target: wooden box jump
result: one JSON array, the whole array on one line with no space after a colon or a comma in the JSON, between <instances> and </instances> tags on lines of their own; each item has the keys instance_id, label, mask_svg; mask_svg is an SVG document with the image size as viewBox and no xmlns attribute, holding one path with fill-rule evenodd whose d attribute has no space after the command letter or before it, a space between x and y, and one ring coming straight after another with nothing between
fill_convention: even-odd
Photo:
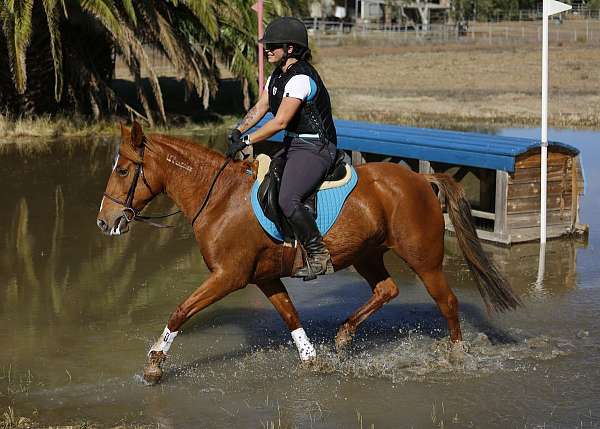
<instances>
[{"instance_id":1,"label":"wooden box jump","mask_svg":"<svg viewBox=\"0 0 600 429\"><path fill-rule=\"evenodd\" d=\"M406 127L345 120L335 120L338 137L338 148L347 151L355 165L367 162L381 161L394 162L423 173L444 172L451 175L463 185L473 208L472 212L477 224L479 237L484 240L505 244L538 240L540 232L540 141L535 139L506 137L477 133ZM559 142L550 142L548 147L547 238L554 238L588 230L586 226L579 224L579 198L584 192L584 182L579 152L576 148ZM283 142L283 132L269 139L274 142ZM446 221L447 229L452 230L451 223ZM263 119L259 125L267 121L270 116Z\"/></svg>"}]
</instances>

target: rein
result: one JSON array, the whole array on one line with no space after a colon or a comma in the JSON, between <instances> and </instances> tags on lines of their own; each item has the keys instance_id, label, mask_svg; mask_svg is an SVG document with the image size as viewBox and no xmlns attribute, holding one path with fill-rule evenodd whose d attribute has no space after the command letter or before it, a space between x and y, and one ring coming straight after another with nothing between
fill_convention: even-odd
<instances>
[{"instance_id":1,"label":"rein","mask_svg":"<svg viewBox=\"0 0 600 429\"><path fill-rule=\"evenodd\" d=\"M228 157L227 156L225 161L219 170L214 177L207 193L201 206L194 217L192 221L192 227L193 227L196 220L206 206L211 193L218 178L224 169L231 160L232 159Z\"/></svg>"},{"instance_id":2,"label":"rein","mask_svg":"<svg viewBox=\"0 0 600 429\"><path fill-rule=\"evenodd\" d=\"M133 207L133 203L135 192L140 175L144 184L150 192L153 199L156 195L153 191L144 174L143 166L143 162L145 146L143 144L140 151L141 162L136 163L136 168L132 182L127 194L126 199L122 201L104 192L104 196L116 203L124 207L123 211L123 215L128 222L134 221L140 221L159 228L170 228L174 225L169 225L161 224L151 221L151 219L160 219L169 217L181 213L181 209L165 215L147 216L141 216L139 211ZM210 196L218 178L228 164L232 160L228 156L214 177L207 193L200 207L196 213L192 221L192 228L196 220L207 205Z\"/></svg>"}]
</instances>

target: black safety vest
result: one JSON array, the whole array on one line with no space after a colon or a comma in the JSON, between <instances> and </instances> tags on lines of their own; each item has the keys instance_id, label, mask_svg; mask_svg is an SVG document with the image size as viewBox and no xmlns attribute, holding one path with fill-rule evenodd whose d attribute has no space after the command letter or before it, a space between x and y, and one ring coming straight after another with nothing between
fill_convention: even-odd
<instances>
[{"instance_id":1,"label":"black safety vest","mask_svg":"<svg viewBox=\"0 0 600 429\"><path fill-rule=\"evenodd\" d=\"M318 134L323 144L329 143L337 144L337 136L335 127L332 116L329 94L316 70L306 61L301 60L291 65L284 74L279 66L275 69L270 78L268 90L269 92L269 109L272 114L276 115L283 98L285 96L284 91L285 86L293 76L303 74L309 76L317 85L316 94L310 101L305 100L286 128L287 131L299 134Z\"/></svg>"}]
</instances>

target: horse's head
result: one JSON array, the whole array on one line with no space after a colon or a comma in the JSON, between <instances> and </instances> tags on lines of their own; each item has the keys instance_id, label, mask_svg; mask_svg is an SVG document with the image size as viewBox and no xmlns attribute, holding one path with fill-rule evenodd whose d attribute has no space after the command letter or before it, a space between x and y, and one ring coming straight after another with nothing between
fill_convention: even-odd
<instances>
[{"instance_id":1,"label":"horse's head","mask_svg":"<svg viewBox=\"0 0 600 429\"><path fill-rule=\"evenodd\" d=\"M121 140L118 151L113 164L112 172L109 178L101 203L97 219L97 224L101 231L108 235L119 235L128 231L128 225L148 203L161 189L153 189L144 172L144 152L146 145L146 139L139 123L134 122L130 131L121 124Z\"/></svg>"}]
</instances>

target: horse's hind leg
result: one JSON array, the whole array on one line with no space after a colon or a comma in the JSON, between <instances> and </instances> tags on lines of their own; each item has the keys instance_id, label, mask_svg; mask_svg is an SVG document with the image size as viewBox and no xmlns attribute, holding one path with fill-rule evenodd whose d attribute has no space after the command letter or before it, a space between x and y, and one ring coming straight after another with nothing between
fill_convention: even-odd
<instances>
[{"instance_id":1,"label":"horse's hind leg","mask_svg":"<svg viewBox=\"0 0 600 429\"><path fill-rule=\"evenodd\" d=\"M458 315L458 301L456 297L449 287L441 266L437 267L439 268L423 272L416 269L415 270L423 282L427 290L436 303L440 311L446 320L449 328L451 341L454 342L462 341L462 335Z\"/></svg>"},{"instance_id":2,"label":"horse's hind leg","mask_svg":"<svg viewBox=\"0 0 600 429\"><path fill-rule=\"evenodd\" d=\"M368 282L373 292L369 300L347 319L338 330L335 341L337 351L341 350L351 342L359 325L371 315L381 308L383 305L397 296L399 292L397 286L386 269L383 262L383 253L378 253L375 255L369 255L354 264L354 266L360 275L364 277Z\"/></svg>"},{"instance_id":3,"label":"horse's hind leg","mask_svg":"<svg viewBox=\"0 0 600 429\"><path fill-rule=\"evenodd\" d=\"M316 352L301 326L300 320L298 314L284 285L280 279L257 283L257 287L265 294L278 312L289 329L297 348L302 361L308 361L316 356Z\"/></svg>"}]
</instances>

